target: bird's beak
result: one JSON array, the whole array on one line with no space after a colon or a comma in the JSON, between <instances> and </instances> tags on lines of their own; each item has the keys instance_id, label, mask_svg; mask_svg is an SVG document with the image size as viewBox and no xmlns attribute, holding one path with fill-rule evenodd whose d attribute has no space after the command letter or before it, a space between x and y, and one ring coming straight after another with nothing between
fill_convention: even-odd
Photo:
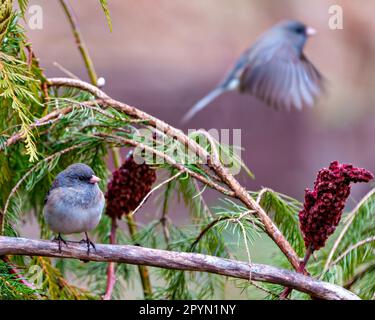
<instances>
[{"instance_id":1,"label":"bird's beak","mask_svg":"<svg viewBox=\"0 0 375 320\"><path fill-rule=\"evenodd\" d=\"M308 27L306 30L306 35L309 36L313 36L317 34L317 33L316 29L312 28L313 27Z\"/></svg>"},{"instance_id":2,"label":"bird's beak","mask_svg":"<svg viewBox=\"0 0 375 320\"><path fill-rule=\"evenodd\" d=\"M98 177L94 175L90 178L89 182L93 184L97 183L98 182L102 180Z\"/></svg>"}]
</instances>

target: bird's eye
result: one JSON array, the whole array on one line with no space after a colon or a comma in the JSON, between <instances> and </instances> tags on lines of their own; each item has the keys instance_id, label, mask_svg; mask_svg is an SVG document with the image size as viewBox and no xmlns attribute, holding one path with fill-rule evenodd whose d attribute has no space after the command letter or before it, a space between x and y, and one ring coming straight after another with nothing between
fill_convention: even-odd
<instances>
[{"instance_id":1,"label":"bird's eye","mask_svg":"<svg viewBox=\"0 0 375 320\"><path fill-rule=\"evenodd\" d=\"M304 34L305 32L305 28L303 27L298 27L295 29L296 33L300 34Z\"/></svg>"},{"instance_id":2,"label":"bird's eye","mask_svg":"<svg viewBox=\"0 0 375 320\"><path fill-rule=\"evenodd\" d=\"M86 180L85 179L83 176L79 176L79 180L82 181Z\"/></svg>"}]
</instances>

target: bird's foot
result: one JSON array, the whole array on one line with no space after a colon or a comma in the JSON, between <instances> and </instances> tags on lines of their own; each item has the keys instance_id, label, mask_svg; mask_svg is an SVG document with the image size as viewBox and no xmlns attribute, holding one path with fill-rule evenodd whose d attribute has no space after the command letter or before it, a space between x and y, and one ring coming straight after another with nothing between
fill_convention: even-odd
<instances>
[{"instance_id":1,"label":"bird's foot","mask_svg":"<svg viewBox=\"0 0 375 320\"><path fill-rule=\"evenodd\" d=\"M91 245L92 247L96 252L96 248L95 245L89 238L87 234L88 233L85 233L86 237L86 239L83 239L79 242L81 243L85 243L87 246L87 255L90 255L90 249Z\"/></svg>"},{"instance_id":2,"label":"bird's foot","mask_svg":"<svg viewBox=\"0 0 375 320\"><path fill-rule=\"evenodd\" d=\"M51 240L56 242L57 240L58 244L59 251L61 254L62 249L61 251L61 243L64 243L67 248L68 246L67 241L62 238L61 235L62 234L57 234L59 235L53 238L55 239Z\"/></svg>"}]
</instances>

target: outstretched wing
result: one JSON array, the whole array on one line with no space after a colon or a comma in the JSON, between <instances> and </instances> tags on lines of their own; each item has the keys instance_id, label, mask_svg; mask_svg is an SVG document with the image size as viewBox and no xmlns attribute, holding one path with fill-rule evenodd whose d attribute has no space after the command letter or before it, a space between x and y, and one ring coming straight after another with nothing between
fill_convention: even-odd
<instances>
[{"instance_id":1,"label":"outstretched wing","mask_svg":"<svg viewBox=\"0 0 375 320\"><path fill-rule=\"evenodd\" d=\"M251 59L241 75L240 82L240 91L249 93L262 100L269 105L276 108L289 109L294 108L299 110L306 106L311 107L315 104L317 98L323 90L323 78L319 72L313 65L304 55L300 56L290 46L286 45L273 50L268 50L267 55L264 57L264 50L259 51Z\"/></svg>"}]
</instances>

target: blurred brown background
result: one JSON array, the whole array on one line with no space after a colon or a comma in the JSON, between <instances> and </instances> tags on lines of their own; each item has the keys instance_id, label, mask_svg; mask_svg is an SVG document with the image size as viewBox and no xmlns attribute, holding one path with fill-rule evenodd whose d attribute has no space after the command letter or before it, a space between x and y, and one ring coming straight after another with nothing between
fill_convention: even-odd
<instances>
[{"instance_id":1,"label":"blurred brown background","mask_svg":"<svg viewBox=\"0 0 375 320\"><path fill-rule=\"evenodd\" d=\"M106 79L105 90L113 97L134 105L176 126L180 126L179 121L188 108L216 85L238 57L256 38L259 34L281 19L290 18L298 19L317 29L319 34L307 42L306 53L328 80L329 86L326 94L315 109L301 112L277 112L267 107L252 97L229 93L219 98L183 128L242 128L243 159L257 176L254 182L242 176L242 182L252 189L266 186L302 199L305 188L312 185L318 169L327 165L333 160L352 163L375 171L375 150L374 146L375 128L375 63L373 57L375 53L375 21L372 17L375 7L375 1L337 1L319 0L309 1L287 0L279 1L239 0L229 1L207 0L109 0L114 32L110 33L98 1L94 0L71 1L75 11L83 34L94 61L98 74ZM31 4L42 5L44 16L44 28L40 30L29 30L29 36L48 76L59 76L64 75L52 63L56 61L82 78L87 79L87 75L72 36L71 31L58 1L32 0ZM328 24L328 8L334 4L342 5L344 15L344 30L330 30ZM352 195L357 200L368 186L356 186Z\"/></svg>"}]
</instances>

